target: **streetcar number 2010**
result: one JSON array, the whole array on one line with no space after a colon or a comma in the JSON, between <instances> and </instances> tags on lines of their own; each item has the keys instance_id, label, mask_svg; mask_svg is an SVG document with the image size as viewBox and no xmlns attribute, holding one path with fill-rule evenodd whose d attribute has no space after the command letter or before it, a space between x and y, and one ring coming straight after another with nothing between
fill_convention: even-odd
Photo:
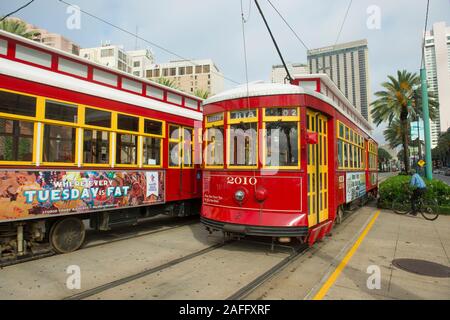
<instances>
[{"instance_id":1,"label":"streetcar number 2010","mask_svg":"<svg viewBox=\"0 0 450 320\"><path fill-rule=\"evenodd\" d=\"M227 177L227 184L246 185L251 185L253 186L257 184L257 178L253 177Z\"/></svg>"}]
</instances>

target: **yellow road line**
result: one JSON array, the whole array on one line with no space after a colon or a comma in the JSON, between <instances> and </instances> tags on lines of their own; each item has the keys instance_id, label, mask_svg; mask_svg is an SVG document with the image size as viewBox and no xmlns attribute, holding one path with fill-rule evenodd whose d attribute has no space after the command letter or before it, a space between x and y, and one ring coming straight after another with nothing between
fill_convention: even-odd
<instances>
[{"instance_id":1,"label":"yellow road line","mask_svg":"<svg viewBox=\"0 0 450 320\"><path fill-rule=\"evenodd\" d=\"M379 210L370 221L359 237L355 243L345 256L336 269L330 276L322 287L314 297L313 300L322 300L325 296L331 287L335 282L352 257L357 250L364 239L372 227L381 212Z\"/></svg>"}]
</instances>

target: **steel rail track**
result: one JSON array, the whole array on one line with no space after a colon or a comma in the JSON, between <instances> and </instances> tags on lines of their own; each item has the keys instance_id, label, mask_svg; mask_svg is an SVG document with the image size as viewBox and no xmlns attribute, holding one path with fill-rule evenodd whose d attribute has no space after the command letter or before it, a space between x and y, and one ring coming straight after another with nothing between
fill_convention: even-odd
<instances>
[{"instance_id":1,"label":"steel rail track","mask_svg":"<svg viewBox=\"0 0 450 320\"><path fill-rule=\"evenodd\" d=\"M108 290L130 282L149 275L163 270L187 261L210 252L218 249L234 241L226 242L216 244L177 259L175 259L163 264L143 271L108 283L98 286L80 293L65 298L62 300L80 300L85 299Z\"/></svg>"},{"instance_id":2,"label":"steel rail track","mask_svg":"<svg viewBox=\"0 0 450 320\"><path fill-rule=\"evenodd\" d=\"M199 223L198 219L193 221L189 221L169 227L131 235L120 236L117 238L98 243L90 244L88 242L84 245L77 251L93 248L131 239L139 238L144 236L156 234ZM4 261L0 263L0 269L6 267L20 264L37 260L57 255L51 248L49 251L44 253L40 253L22 258L18 258Z\"/></svg>"}]
</instances>

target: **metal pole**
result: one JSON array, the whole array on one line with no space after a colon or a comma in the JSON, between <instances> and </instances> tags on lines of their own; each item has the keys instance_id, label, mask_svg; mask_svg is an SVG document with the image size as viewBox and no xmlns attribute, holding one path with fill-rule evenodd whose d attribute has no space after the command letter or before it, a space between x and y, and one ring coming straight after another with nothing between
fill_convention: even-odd
<instances>
[{"instance_id":1,"label":"metal pole","mask_svg":"<svg viewBox=\"0 0 450 320\"><path fill-rule=\"evenodd\" d=\"M259 4L257 0L254 0L254 1L261 16L268 31L276 49L279 56L286 71L288 80L292 83L293 79L291 76L287 66L281 52L275 39L269 26L267 21Z\"/></svg>"},{"instance_id":2,"label":"metal pole","mask_svg":"<svg viewBox=\"0 0 450 320\"><path fill-rule=\"evenodd\" d=\"M430 180L432 179L432 167L431 144L430 124L429 111L429 101L427 83L426 75L426 71L425 67L420 70L422 95L422 103L424 127L425 135L424 134L425 144L425 163L426 161L425 168L426 178Z\"/></svg>"}]
</instances>

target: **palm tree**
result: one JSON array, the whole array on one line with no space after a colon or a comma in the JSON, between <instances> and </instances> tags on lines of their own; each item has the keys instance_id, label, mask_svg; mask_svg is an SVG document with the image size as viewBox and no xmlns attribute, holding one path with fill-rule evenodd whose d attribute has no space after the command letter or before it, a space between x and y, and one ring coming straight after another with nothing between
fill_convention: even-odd
<instances>
[{"instance_id":1,"label":"palm tree","mask_svg":"<svg viewBox=\"0 0 450 320\"><path fill-rule=\"evenodd\" d=\"M401 126L400 123L399 119L394 119L392 122L383 132L385 140L389 143L389 146L393 149L395 149L402 144L403 131ZM408 135L408 140L410 135L409 124L407 130L406 134Z\"/></svg>"},{"instance_id":2,"label":"palm tree","mask_svg":"<svg viewBox=\"0 0 450 320\"><path fill-rule=\"evenodd\" d=\"M401 143L403 147L403 158L405 165L405 171L409 172L410 168L409 159L409 120L417 114L421 117L421 108L414 109L414 89L420 85L420 79L416 73L411 73L405 70L397 72L397 78L392 76L388 76L389 81L382 83L383 91L379 91L374 94L378 98L370 105L374 106L371 112L375 124L378 125L383 122L387 122L390 127L396 118L399 120ZM437 103L433 94L429 98L430 115L435 116ZM417 101L420 101L420 92L416 91Z\"/></svg>"},{"instance_id":3,"label":"palm tree","mask_svg":"<svg viewBox=\"0 0 450 320\"><path fill-rule=\"evenodd\" d=\"M15 18L10 18L4 20L0 22L0 29L9 32L23 37L28 39L32 39L38 35L40 34L36 31L28 29L26 23L20 20L14 19Z\"/></svg>"},{"instance_id":4,"label":"palm tree","mask_svg":"<svg viewBox=\"0 0 450 320\"><path fill-rule=\"evenodd\" d=\"M200 89L197 89L194 93L194 95L202 99L207 99L209 97L210 93L208 91Z\"/></svg>"},{"instance_id":5,"label":"palm tree","mask_svg":"<svg viewBox=\"0 0 450 320\"><path fill-rule=\"evenodd\" d=\"M178 89L177 85L176 85L174 80L169 79L167 78L161 77L156 80L151 80L157 83L171 88Z\"/></svg>"}]
</instances>

